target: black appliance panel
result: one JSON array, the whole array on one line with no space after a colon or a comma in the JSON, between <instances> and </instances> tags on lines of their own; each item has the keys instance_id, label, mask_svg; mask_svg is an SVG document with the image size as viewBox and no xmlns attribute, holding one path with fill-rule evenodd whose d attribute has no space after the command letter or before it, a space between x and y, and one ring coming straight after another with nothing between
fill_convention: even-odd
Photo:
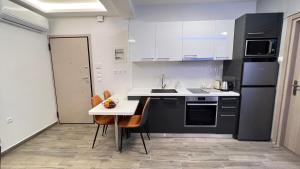
<instances>
[{"instance_id":1,"label":"black appliance panel","mask_svg":"<svg viewBox=\"0 0 300 169\"><path fill-rule=\"evenodd\" d=\"M277 46L277 40L275 39L267 39L263 40L246 40L245 57L274 57L276 56Z\"/></svg>"},{"instance_id":2,"label":"black appliance panel","mask_svg":"<svg viewBox=\"0 0 300 169\"><path fill-rule=\"evenodd\" d=\"M270 140L273 115L273 110L275 98L275 94L276 90L275 87L261 88L255 87L257 88L242 88L241 93L241 102L240 117L238 135L238 139L241 140L267 141Z\"/></svg>"},{"instance_id":3,"label":"black appliance panel","mask_svg":"<svg viewBox=\"0 0 300 169\"><path fill-rule=\"evenodd\" d=\"M242 86L275 86L277 82L277 80L279 65L277 62L244 62L244 68L243 73Z\"/></svg>"},{"instance_id":4,"label":"black appliance panel","mask_svg":"<svg viewBox=\"0 0 300 169\"><path fill-rule=\"evenodd\" d=\"M202 126L215 127L216 125L217 119L216 121L217 115L217 106L215 105L206 104L198 103L187 103L186 108L186 125L191 126Z\"/></svg>"},{"instance_id":5,"label":"black appliance panel","mask_svg":"<svg viewBox=\"0 0 300 169\"><path fill-rule=\"evenodd\" d=\"M184 123L185 127L207 127L216 128L217 126L217 115L218 109L217 111L218 105L218 97L195 97L191 96L193 97L186 97L186 107Z\"/></svg>"}]
</instances>

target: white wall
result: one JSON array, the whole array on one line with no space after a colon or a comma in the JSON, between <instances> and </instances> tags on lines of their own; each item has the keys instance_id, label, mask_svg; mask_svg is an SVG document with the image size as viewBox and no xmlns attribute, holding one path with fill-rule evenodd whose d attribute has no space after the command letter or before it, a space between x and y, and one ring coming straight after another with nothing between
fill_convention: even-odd
<instances>
[{"instance_id":1,"label":"white wall","mask_svg":"<svg viewBox=\"0 0 300 169\"><path fill-rule=\"evenodd\" d=\"M204 20L214 20L235 19L242 15L246 13L256 13L256 1L236 1L234 2L217 2L194 4L189 3L185 4L184 3L180 4L170 4L148 5L142 5L136 6L136 19L140 20L161 21L181 21Z\"/></svg>"},{"instance_id":2,"label":"white wall","mask_svg":"<svg viewBox=\"0 0 300 169\"><path fill-rule=\"evenodd\" d=\"M0 134L2 151L4 151L57 121L56 112L56 108L54 91L52 77L51 62L49 52L47 46L47 35L36 33L0 22L0 75L1 79L0 88ZM10 116L14 121L8 125L6 120Z\"/></svg>"},{"instance_id":3,"label":"white wall","mask_svg":"<svg viewBox=\"0 0 300 169\"><path fill-rule=\"evenodd\" d=\"M177 87L175 88L187 87L191 88L208 87L212 87L213 81L222 79L222 73L223 65L222 61L201 61L197 62L171 62L149 63L133 63L133 87L140 88L145 88L143 87L150 88L161 88L161 80L162 74L165 74L165 81L167 85L167 88L172 88Z\"/></svg>"},{"instance_id":4,"label":"white wall","mask_svg":"<svg viewBox=\"0 0 300 169\"><path fill-rule=\"evenodd\" d=\"M287 17L296 13L300 12L300 1L298 0L258 0L257 3L257 12L283 12L285 13L285 17Z\"/></svg>"},{"instance_id":5,"label":"white wall","mask_svg":"<svg viewBox=\"0 0 300 169\"><path fill-rule=\"evenodd\" d=\"M122 94L126 94L131 85L130 64L129 60L123 63L116 63L114 60L114 48L124 48L127 56L128 42L128 20L120 18L106 17L104 22L101 23L97 22L95 17L79 17L77 18L62 18L52 19L50 22L50 28L51 26L50 35L68 35L89 34L91 37L91 50L93 69L93 80L94 80L93 84L96 94L102 95L104 89L108 89L115 93ZM100 64L101 66L102 81L97 80L96 70L96 66Z\"/></svg>"}]
</instances>

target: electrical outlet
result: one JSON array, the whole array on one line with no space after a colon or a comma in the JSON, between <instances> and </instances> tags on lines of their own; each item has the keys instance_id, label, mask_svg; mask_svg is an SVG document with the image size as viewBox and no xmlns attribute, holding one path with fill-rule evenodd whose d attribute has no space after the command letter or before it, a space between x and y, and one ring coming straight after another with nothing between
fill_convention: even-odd
<instances>
[{"instance_id":1,"label":"electrical outlet","mask_svg":"<svg viewBox=\"0 0 300 169\"><path fill-rule=\"evenodd\" d=\"M13 118L12 117L8 117L6 120L7 124L9 124L13 123Z\"/></svg>"}]
</instances>

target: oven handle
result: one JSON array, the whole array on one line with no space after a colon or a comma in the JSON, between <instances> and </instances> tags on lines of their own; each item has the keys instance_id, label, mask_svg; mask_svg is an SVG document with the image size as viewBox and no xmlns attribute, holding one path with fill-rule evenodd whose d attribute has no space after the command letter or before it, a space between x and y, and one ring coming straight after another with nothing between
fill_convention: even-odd
<instances>
[{"instance_id":1,"label":"oven handle","mask_svg":"<svg viewBox=\"0 0 300 169\"><path fill-rule=\"evenodd\" d=\"M213 106L211 105L216 106L218 105L216 104L208 104L202 103L204 104L198 103L187 103L188 106Z\"/></svg>"}]
</instances>

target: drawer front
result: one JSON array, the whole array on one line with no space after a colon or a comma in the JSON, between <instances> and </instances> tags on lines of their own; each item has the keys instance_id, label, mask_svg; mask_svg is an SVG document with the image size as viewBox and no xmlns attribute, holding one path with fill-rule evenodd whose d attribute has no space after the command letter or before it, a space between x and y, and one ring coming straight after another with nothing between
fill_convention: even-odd
<instances>
[{"instance_id":1,"label":"drawer front","mask_svg":"<svg viewBox=\"0 0 300 169\"><path fill-rule=\"evenodd\" d=\"M218 118L218 133L221 134L234 134L236 132L236 128L237 116L235 115L219 115Z\"/></svg>"},{"instance_id":2,"label":"drawer front","mask_svg":"<svg viewBox=\"0 0 300 169\"><path fill-rule=\"evenodd\" d=\"M219 100L219 105L224 106L234 106L238 107L239 103L239 97L220 97Z\"/></svg>"},{"instance_id":3,"label":"drawer front","mask_svg":"<svg viewBox=\"0 0 300 169\"><path fill-rule=\"evenodd\" d=\"M237 115L238 113L238 106L234 105L235 106L220 105L219 108L219 113L222 115Z\"/></svg>"}]
</instances>

